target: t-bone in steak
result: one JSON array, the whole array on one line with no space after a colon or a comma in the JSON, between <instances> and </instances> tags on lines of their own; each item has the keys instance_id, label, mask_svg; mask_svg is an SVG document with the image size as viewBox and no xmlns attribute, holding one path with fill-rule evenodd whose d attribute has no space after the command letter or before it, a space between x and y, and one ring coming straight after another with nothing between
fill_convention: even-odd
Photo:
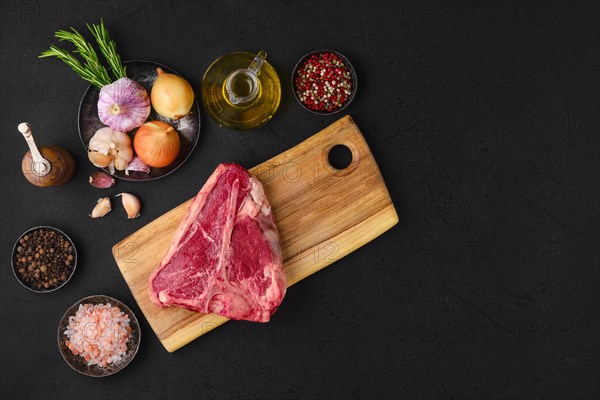
<instances>
[{"instance_id":1,"label":"t-bone in steak","mask_svg":"<svg viewBox=\"0 0 600 400\"><path fill-rule=\"evenodd\" d=\"M179 306L197 312L219 314L231 319L267 322L280 304L286 292L286 282L282 267L282 257L275 220L261 183L238 164L220 164L191 203L186 215L178 227L168 252L149 280L149 291L152 301L159 306Z\"/></svg>"}]
</instances>

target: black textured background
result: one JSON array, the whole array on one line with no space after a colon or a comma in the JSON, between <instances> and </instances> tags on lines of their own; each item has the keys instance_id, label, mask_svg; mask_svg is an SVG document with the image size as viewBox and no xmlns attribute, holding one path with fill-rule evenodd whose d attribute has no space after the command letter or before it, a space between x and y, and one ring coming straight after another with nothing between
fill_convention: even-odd
<instances>
[{"instance_id":1,"label":"black textured background","mask_svg":"<svg viewBox=\"0 0 600 400\"><path fill-rule=\"evenodd\" d=\"M498 2L238 2L1 1L1 63L0 91L1 216L0 325L2 398L116 399L121 398L411 398L434 399L489 398L585 399L598 398L599 276L599 60L598 5L593 2L528 3ZM353 63L359 75L359 92L349 109L373 150L399 214L401 223L378 239L290 289L270 324L229 323L170 355L161 347L136 305L110 254L111 245L196 193L217 162L236 161L249 168L289 148L337 119L309 114L295 103L288 83L292 68L301 55L318 47L342 51ZM36 57L52 43L55 30L99 21L102 15L124 59L151 59L172 67L189 79L198 93L205 68L218 56L234 50L266 50L284 85L282 103L276 118L259 130L241 133L221 129L205 115L199 145L183 168L168 178L141 184L119 182L112 192L129 191L139 195L144 206L141 218L128 222L118 208L101 221L87 217L100 193L86 184L91 168L77 134L77 108L87 85L61 62ZM56 327L64 311L79 298L92 294L108 294L128 303L139 316L143 331L141 350L130 366L115 376L96 380L75 374L61 359L56 343ZM81 257L76 274L66 287L50 295L36 295L20 287L10 272L10 249L21 232L40 223L60 227L74 239ZM39 189L27 183L18 170L26 146L15 127L21 121L31 122L39 144L61 144L72 152L80 165L74 180L61 188Z\"/></svg>"}]
</instances>

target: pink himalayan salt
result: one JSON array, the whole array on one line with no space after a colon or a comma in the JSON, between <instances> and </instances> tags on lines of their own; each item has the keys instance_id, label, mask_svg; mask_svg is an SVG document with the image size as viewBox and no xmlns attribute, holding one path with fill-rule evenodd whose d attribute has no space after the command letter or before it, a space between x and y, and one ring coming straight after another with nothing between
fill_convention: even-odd
<instances>
[{"instance_id":1,"label":"pink himalayan salt","mask_svg":"<svg viewBox=\"0 0 600 400\"><path fill-rule=\"evenodd\" d=\"M131 336L130 320L126 313L122 312L118 307L114 307L109 304L81 304L74 316L69 316L69 324L64 333L67 337L65 343L74 355L78 355L84 358L89 365L97 365L104 368L109 364L120 361L127 351L127 345Z\"/></svg>"}]
</instances>

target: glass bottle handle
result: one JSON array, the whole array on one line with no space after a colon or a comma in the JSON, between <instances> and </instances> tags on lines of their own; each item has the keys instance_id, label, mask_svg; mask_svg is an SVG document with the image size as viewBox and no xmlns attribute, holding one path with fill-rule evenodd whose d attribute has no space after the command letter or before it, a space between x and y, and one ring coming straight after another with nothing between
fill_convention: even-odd
<instances>
[{"instance_id":1,"label":"glass bottle handle","mask_svg":"<svg viewBox=\"0 0 600 400\"><path fill-rule=\"evenodd\" d=\"M261 50L255 57L249 66L248 69L256 75L260 75L260 70L267 56L266 52Z\"/></svg>"}]
</instances>

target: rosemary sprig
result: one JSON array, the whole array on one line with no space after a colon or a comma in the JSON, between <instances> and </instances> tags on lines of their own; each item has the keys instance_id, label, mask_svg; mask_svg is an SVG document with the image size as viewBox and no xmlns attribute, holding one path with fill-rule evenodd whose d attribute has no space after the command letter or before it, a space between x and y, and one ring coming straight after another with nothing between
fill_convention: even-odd
<instances>
[{"instance_id":1,"label":"rosemary sprig","mask_svg":"<svg viewBox=\"0 0 600 400\"><path fill-rule=\"evenodd\" d=\"M54 34L61 41L68 41L75 45L76 49L75 52L79 53L85 61L84 65L92 71L96 76L100 77L100 81L110 83L111 80L105 67L101 64L95 51L91 44L87 42L79 32L73 28L71 28L72 32L66 31L59 31Z\"/></svg>"},{"instance_id":2,"label":"rosemary sprig","mask_svg":"<svg viewBox=\"0 0 600 400\"><path fill-rule=\"evenodd\" d=\"M43 52L38 58L50 57L54 56L69 65L80 77L94 85L100 88L111 82L104 81L103 78L87 67L81 64L81 62L70 53L53 45L51 45L50 49Z\"/></svg>"},{"instance_id":3,"label":"rosemary sprig","mask_svg":"<svg viewBox=\"0 0 600 400\"><path fill-rule=\"evenodd\" d=\"M84 61L83 63L79 60L71 53L52 44L49 50L44 51L38 58L51 57L56 57L68 65L83 79L100 88L113 82L106 69L100 62L96 53L92 45L86 41L80 33L72 27L70 31L61 30L55 33L55 37L62 41L67 41L73 44L75 47L74 53L78 53ZM110 39L102 20L100 25L87 25L94 36L116 79L125 77L125 69L121 64L121 59L119 55L116 51L116 44Z\"/></svg>"},{"instance_id":4,"label":"rosemary sprig","mask_svg":"<svg viewBox=\"0 0 600 400\"><path fill-rule=\"evenodd\" d=\"M107 61L115 78L118 79L126 77L126 68L122 65L120 56L116 50L116 43L111 40L103 22L102 18L99 25L91 24L86 24L89 29L96 40L102 53Z\"/></svg>"}]
</instances>

